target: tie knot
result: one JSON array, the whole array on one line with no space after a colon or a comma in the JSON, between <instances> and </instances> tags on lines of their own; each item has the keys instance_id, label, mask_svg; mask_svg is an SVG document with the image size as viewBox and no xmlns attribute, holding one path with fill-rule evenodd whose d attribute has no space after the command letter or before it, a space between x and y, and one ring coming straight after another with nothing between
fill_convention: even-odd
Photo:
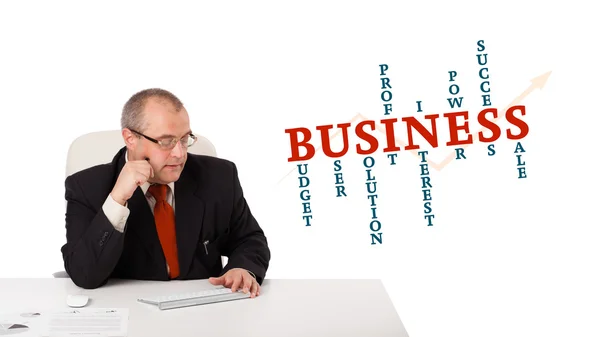
<instances>
[{"instance_id":1,"label":"tie knot","mask_svg":"<svg viewBox=\"0 0 600 337\"><path fill-rule=\"evenodd\" d=\"M167 185L161 184L154 184L149 187L148 192L154 197L157 202L160 201L166 201L167 189Z\"/></svg>"}]
</instances>

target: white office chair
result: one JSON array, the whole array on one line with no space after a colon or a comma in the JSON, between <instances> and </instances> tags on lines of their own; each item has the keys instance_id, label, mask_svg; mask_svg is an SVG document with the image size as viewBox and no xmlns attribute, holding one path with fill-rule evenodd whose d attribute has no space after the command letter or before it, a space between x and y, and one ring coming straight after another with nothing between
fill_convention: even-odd
<instances>
[{"instance_id":1,"label":"white office chair","mask_svg":"<svg viewBox=\"0 0 600 337\"><path fill-rule=\"evenodd\" d=\"M102 131L85 134L74 140L70 146L67 156L66 171L66 177L85 169L97 165L111 162L116 152L125 145L122 136L121 130L111 130L107 131ZM215 147L208 139L197 134L198 140L192 147L188 148L188 153L207 155L215 157L217 156ZM64 271L52 273L55 278L69 278L68 274ZM223 265L226 263L226 258L222 257Z\"/></svg>"}]
</instances>

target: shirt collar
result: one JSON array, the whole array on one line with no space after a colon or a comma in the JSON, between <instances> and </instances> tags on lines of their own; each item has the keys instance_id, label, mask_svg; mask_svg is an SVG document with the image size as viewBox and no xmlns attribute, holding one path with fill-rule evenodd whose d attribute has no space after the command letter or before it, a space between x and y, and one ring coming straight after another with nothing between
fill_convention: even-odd
<instances>
[{"instance_id":1,"label":"shirt collar","mask_svg":"<svg viewBox=\"0 0 600 337\"><path fill-rule=\"evenodd\" d=\"M144 195L146 195L147 192L151 184L149 182L145 182L144 184L140 186ZM172 182L168 184L168 185L171 191L172 195L174 195L174 182ZM128 153L126 150L125 157L125 161L127 164L128 160Z\"/></svg>"}]
</instances>

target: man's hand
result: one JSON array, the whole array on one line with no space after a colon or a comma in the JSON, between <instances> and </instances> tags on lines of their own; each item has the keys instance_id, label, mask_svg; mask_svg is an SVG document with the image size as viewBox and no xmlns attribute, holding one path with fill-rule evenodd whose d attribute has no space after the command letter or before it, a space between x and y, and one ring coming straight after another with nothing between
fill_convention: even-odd
<instances>
[{"instance_id":1,"label":"man's hand","mask_svg":"<svg viewBox=\"0 0 600 337\"><path fill-rule=\"evenodd\" d=\"M220 277L217 278L213 277L209 278L209 282L214 285L222 285L230 289L234 292L241 288L242 288L244 293L250 292L252 299L260 294L260 286L256 280L245 269L239 268L233 268Z\"/></svg>"},{"instance_id":2,"label":"man's hand","mask_svg":"<svg viewBox=\"0 0 600 337\"><path fill-rule=\"evenodd\" d=\"M136 161L128 161L124 166L110 195L115 201L124 206L127 201L131 198L136 188L144 183L155 175L152 168L148 161L144 160L138 160Z\"/></svg>"}]
</instances>

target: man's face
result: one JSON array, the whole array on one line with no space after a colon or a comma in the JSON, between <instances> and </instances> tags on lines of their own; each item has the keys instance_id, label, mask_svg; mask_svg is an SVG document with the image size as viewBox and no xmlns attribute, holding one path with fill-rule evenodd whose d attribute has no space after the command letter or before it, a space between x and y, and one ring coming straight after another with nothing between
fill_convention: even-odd
<instances>
[{"instance_id":1,"label":"man's face","mask_svg":"<svg viewBox=\"0 0 600 337\"><path fill-rule=\"evenodd\" d=\"M154 171L154 178L149 179L149 182L165 184L178 180L187 159L187 148L180 141L171 149L166 149L142 136L137 137L134 133L129 139L131 156L128 160L143 160L149 157L149 161ZM177 112L172 104L166 100L151 98L146 101L142 118L144 119L146 127L144 130L136 130L153 139L167 142L173 138L179 139L191 133L187 111L184 108Z\"/></svg>"}]
</instances>

